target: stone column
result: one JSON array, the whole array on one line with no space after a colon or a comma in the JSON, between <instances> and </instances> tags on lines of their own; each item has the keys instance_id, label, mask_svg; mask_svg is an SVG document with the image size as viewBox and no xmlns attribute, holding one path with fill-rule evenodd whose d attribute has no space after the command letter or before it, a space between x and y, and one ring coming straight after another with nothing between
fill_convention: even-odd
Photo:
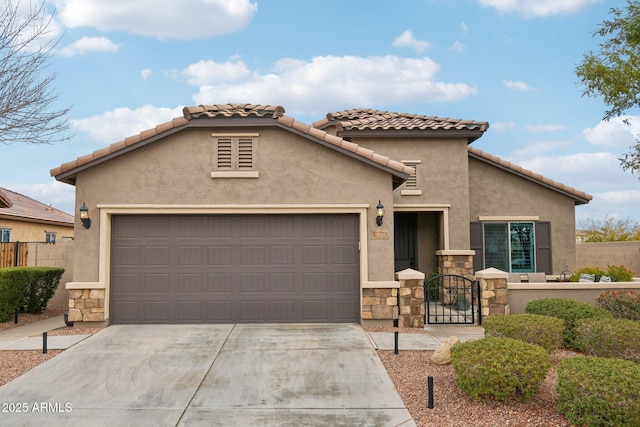
<instances>
[{"instance_id":1,"label":"stone column","mask_svg":"<svg viewBox=\"0 0 640 427\"><path fill-rule=\"evenodd\" d=\"M105 320L105 289L71 289L69 292L69 311L68 320L74 322L99 322Z\"/></svg>"},{"instance_id":2,"label":"stone column","mask_svg":"<svg viewBox=\"0 0 640 427\"><path fill-rule=\"evenodd\" d=\"M400 282L399 295L399 316L398 327L409 327L420 328L424 327L424 316L425 312L424 299L424 284L425 274L411 269L407 269L396 273L396 280Z\"/></svg>"},{"instance_id":3,"label":"stone column","mask_svg":"<svg viewBox=\"0 0 640 427\"><path fill-rule=\"evenodd\" d=\"M475 273L476 278L480 280L482 318L498 315L505 315L510 314L510 308L508 302L508 290L507 285L508 273L502 271L494 268L489 268Z\"/></svg>"},{"instance_id":4,"label":"stone column","mask_svg":"<svg viewBox=\"0 0 640 427\"><path fill-rule=\"evenodd\" d=\"M475 250L438 250L436 253L438 260L438 274L443 275L459 275L471 279L473 278L473 258L475 254Z\"/></svg>"}]
</instances>

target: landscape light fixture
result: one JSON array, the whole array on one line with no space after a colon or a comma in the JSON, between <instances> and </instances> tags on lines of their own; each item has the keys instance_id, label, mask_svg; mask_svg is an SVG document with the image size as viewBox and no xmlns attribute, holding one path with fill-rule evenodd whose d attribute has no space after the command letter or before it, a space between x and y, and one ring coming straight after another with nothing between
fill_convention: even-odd
<instances>
[{"instance_id":1,"label":"landscape light fixture","mask_svg":"<svg viewBox=\"0 0 640 427\"><path fill-rule=\"evenodd\" d=\"M88 208L87 208L85 203L83 202L82 208L81 206L79 210L80 214L80 219L85 229L89 229L91 226L91 220L89 216Z\"/></svg>"},{"instance_id":2,"label":"landscape light fixture","mask_svg":"<svg viewBox=\"0 0 640 427\"><path fill-rule=\"evenodd\" d=\"M384 207L382 204L380 200L379 201L376 207L376 224L380 227L383 223L384 211Z\"/></svg>"}]
</instances>

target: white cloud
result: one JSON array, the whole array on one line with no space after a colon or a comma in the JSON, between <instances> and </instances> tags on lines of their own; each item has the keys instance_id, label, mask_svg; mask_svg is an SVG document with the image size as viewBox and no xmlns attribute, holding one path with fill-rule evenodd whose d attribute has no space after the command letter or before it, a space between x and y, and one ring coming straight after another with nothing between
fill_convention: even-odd
<instances>
[{"instance_id":1,"label":"white cloud","mask_svg":"<svg viewBox=\"0 0 640 427\"><path fill-rule=\"evenodd\" d=\"M54 0L58 10L58 18L63 25L70 28L93 27L101 31L113 31L122 30L139 35L156 37L160 39L170 38L184 40L203 38L239 31L248 25L257 10L257 4L249 0L192 0L187 3L169 0Z\"/></svg>"},{"instance_id":2,"label":"white cloud","mask_svg":"<svg viewBox=\"0 0 640 427\"><path fill-rule=\"evenodd\" d=\"M629 116L625 118L629 120L630 125L623 123L624 117L615 117L608 121L602 121L594 127L583 130L583 136L588 143L595 145L609 147L613 147L625 150L636 143L636 137L640 132L640 116Z\"/></svg>"},{"instance_id":3,"label":"white cloud","mask_svg":"<svg viewBox=\"0 0 640 427\"><path fill-rule=\"evenodd\" d=\"M87 133L91 139L103 145L108 145L120 141L127 137L140 133L141 131L153 128L160 124L182 116L182 105L173 109L169 108L155 107L148 104L134 110L125 107L119 108L94 116L72 121L72 127L77 130Z\"/></svg>"},{"instance_id":4,"label":"white cloud","mask_svg":"<svg viewBox=\"0 0 640 427\"><path fill-rule=\"evenodd\" d=\"M242 61L219 63L212 61L202 61L183 69L182 74L190 84L200 87L194 97L196 104L208 104L218 102L245 102L283 105L289 114L307 113L312 114L322 114L339 109L366 106L456 101L475 94L478 90L463 83L448 83L436 80L435 76L440 66L429 58L403 58L395 56L373 57L343 56L320 56L308 61L286 59L278 62L270 74L251 70Z\"/></svg>"},{"instance_id":5,"label":"white cloud","mask_svg":"<svg viewBox=\"0 0 640 427\"><path fill-rule=\"evenodd\" d=\"M59 55L65 57L72 57L81 55L85 55L91 52L115 52L119 50L119 45L104 37L84 37L71 44L62 48L58 52Z\"/></svg>"},{"instance_id":6,"label":"white cloud","mask_svg":"<svg viewBox=\"0 0 640 427\"><path fill-rule=\"evenodd\" d=\"M465 34L468 32L468 27L466 23L464 21L460 23L459 28L462 33Z\"/></svg>"},{"instance_id":7,"label":"white cloud","mask_svg":"<svg viewBox=\"0 0 640 427\"><path fill-rule=\"evenodd\" d=\"M516 123L514 122L497 122L493 123L490 123L489 131L494 131L502 133L516 128Z\"/></svg>"},{"instance_id":8,"label":"white cloud","mask_svg":"<svg viewBox=\"0 0 640 427\"><path fill-rule=\"evenodd\" d=\"M252 77L252 73L248 68L245 63L241 61L220 63L211 60L207 60L192 64L182 71L182 75L186 77L188 84L195 86L210 85L220 83L233 83L247 81Z\"/></svg>"},{"instance_id":9,"label":"white cloud","mask_svg":"<svg viewBox=\"0 0 640 427\"><path fill-rule=\"evenodd\" d=\"M584 8L601 0L511 0L479 0L479 4L486 7L492 7L502 12L516 12L528 18L549 16L576 12Z\"/></svg>"},{"instance_id":10,"label":"white cloud","mask_svg":"<svg viewBox=\"0 0 640 427\"><path fill-rule=\"evenodd\" d=\"M461 52L465 51L465 46L462 42L458 41L456 41L448 48L453 51Z\"/></svg>"},{"instance_id":11,"label":"white cloud","mask_svg":"<svg viewBox=\"0 0 640 427\"><path fill-rule=\"evenodd\" d=\"M143 69L140 74L142 79L145 80L147 80L152 74L152 70L148 68L144 69Z\"/></svg>"},{"instance_id":12,"label":"white cloud","mask_svg":"<svg viewBox=\"0 0 640 427\"><path fill-rule=\"evenodd\" d=\"M542 132L552 132L565 130L567 128L563 125L559 124L546 124L542 125L527 125L526 128L528 131L533 132L539 133Z\"/></svg>"},{"instance_id":13,"label":"white cloud","mask_svg":"<svg viewBox=\"0 0 640 427\"><path fill-rule=\"evenodd\" d=\"M409 47L415 50L420 53L431 46L429 42L421 40L416 39L413 34L411 30L407 30L399 36L395 38L392 44L395 47Z\"/></svg>"},{"instance_id":14,"label":"white cloud","mask_svg":"<svg viewBox=\"0 0 640 427\"><path fill-rule=\"evenodd\" d=\"M533 90L528 84L522 81L517 81L503 80L503 85L505 85L508 89L516 91L526 91Z\"/></svg>"}]
</instances>

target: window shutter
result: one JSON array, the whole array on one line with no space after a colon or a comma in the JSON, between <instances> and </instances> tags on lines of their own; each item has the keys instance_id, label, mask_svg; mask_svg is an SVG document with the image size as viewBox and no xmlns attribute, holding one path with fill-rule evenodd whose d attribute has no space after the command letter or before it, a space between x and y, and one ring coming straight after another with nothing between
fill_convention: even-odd
<instances>
[{"instance_id":1,"label":"window shutter","mask_svg":"<svg viewBox=\"0 0 640 427\"><path fill-rule=\"evenodd\" d=\"M548 274L552 274L551 228L550 222L537 222L535 226L536 262L536 271Z\"/></svg>"},{"instance_id":2,"label":"window shutter","mask_svg":"<svg viewBox=\"0 0 640 427\"><path fill-rule=\"evenodd\" d=\"M238 169L253 169L253 140L250 138L239 138L238 143Z\"/></svg>"},{"instance_id":3,"label":"window shutter","mask_svg":"<svg viewBox=\"0 0 640 427\"><path fill-rule=\"evenodd\" d=\"M219 138L217 142L217 165L218 169L228 170L232 170L232 140L229 138Z\"/></svg>"},{"instance_id":4,"label":"window shutter","mask_svg":"<svg viewBox=\"0 0 640 427\"><path fill-rule=\"evenodd\" d=\"M484 267L484 257L483 234L483 224L480 222L470 222L470 249L475 250L475 254L473 260L473 266L474 272L482 270Z\"/></svg>"}]
</instances>

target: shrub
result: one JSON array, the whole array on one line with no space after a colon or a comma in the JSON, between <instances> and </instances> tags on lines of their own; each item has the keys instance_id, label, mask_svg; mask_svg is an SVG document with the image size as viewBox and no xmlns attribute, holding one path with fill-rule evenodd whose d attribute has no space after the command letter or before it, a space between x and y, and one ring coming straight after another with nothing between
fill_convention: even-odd
<instances>
[{"instance_id":1,"label":"shrub","mask_svg":"<svg viewBox=\"0 0 640 427\"><path fill-rule=\"evenodd\" d=\"M596 300L596 304L610 312L614 317L619 318L635 320L640 320L640 293L637 293L632 290L626 291L611 291L609 290L599 296Z\"/></svg>"},{"instance_id":2,"label":"shrub","mask_svg":"<svg viewBox=\"0 0 640 427\"><path fill-rule=\"evenodd\" d=\"M613 282L628 282L632 280L634 273L624 267L624 265L608 265L606 271L605 271L598 267L585 267L580 269L572 275L571 280L573 282L578 282L579 280L580 274L591 274L595 275L595 280L599 281L602 276L609 276Z\"/></svg>"},{"instance_id":3,"label":"shrub","mask_svg":"<svg viewBox=\"0 0 640 427\"><path fill-rule=\"evenodd\" d=\"M8 321L15 309L24 307L26 312L33 313L41 313L46 307L48 302L53 295L60 282L64 269L51 267L12 267L0 269L0 321Z\"/></svg>"},{"instance_id":4,"label":"shrub","mask_svg":"<svg viewBox=\"0 0 640 427\"><path fill-rule=\"evenodd\" d=\"M561 361L558 366L558 379L556 388L558 395L558 401L557 410L571 421L573 425L586 426L640 426L640 365L625 360L580 356Z\"/></svg>"},{"instance_id":5,"label":"shrub","mask_svg":"<svg viewBox=\"0 0 640 427\"><path fill-rule=\"evenodd\" d=\"M593 319L586 319L579 322L576 327L576 346L580 352L590 355L602 357L609 357L628 360L636 362L640 362L640 322L626 319L613 319L595 318Z\"/></svg>"},{"instance_id":6,"label":"shrub","mask_svg":"<svg viewBox=\"0 0 640 427\"><path fill-rule=\"evenodd\" d=\"M604 309L591 304L568 299L555 298L535 300L528 302L525 308L526 313L543 315L555 317L564 320L565 324L565 328L563 333L564 347L571 349L577 349L575 345L575 328L577 321L583 319L601 317L607 317L612 318L611 313Z\"/></svg>"},{"instance_id":7,"label":"shrub","mask_svg":"<svg viewBox=\"0 0 640 427\"><path fill-rule=\"evenodd\" d=\"M509 338L491 337L456 344L452 349L452 363L456 376L456 382L463 391L472 398L485 401L491 398L505 402L512 400L527 402L532 398L545 378L550 367L549 355L542 347Z\"/></svg>"},{"instance_id":8,"label":"shrub","mask_svg":"<svg viewBox=\"0 0 640 427\"><path fill-rule=\"evenodd\" d=\"M544 348L549 352L562 347L563 341L564 321L558 318L534 314L516 314L518 315L497 316L489 317L483 320L483 325L486 336L503 337L511 338L532 344L538 345Z\"/></svg>"},{"instance_id":9,"label":"shrub","mask_svg":"<svg viewBox=\"0 0 640 427\"><path fill-rule=\"evenodd\" d=\"M0 268L0 322L4 322L9 321L16 308L20 308L23 306L26 294L26 285L29 279L29 273L23 269L7 268Z\"/></svg>"},{"instance_id":10,"label":"shrub","mask_svg":"<svg viewBox=\"0 0 640 427\"><path fill-rule=\"evenodd\" d=\"M573 282L578 282L581 274L592 274L595 276L595 280L598 281L601 276L606 275L606 272L598 267L585 267L580 269L572 275L571 280Z\"/></svg>"}]
</instances>

